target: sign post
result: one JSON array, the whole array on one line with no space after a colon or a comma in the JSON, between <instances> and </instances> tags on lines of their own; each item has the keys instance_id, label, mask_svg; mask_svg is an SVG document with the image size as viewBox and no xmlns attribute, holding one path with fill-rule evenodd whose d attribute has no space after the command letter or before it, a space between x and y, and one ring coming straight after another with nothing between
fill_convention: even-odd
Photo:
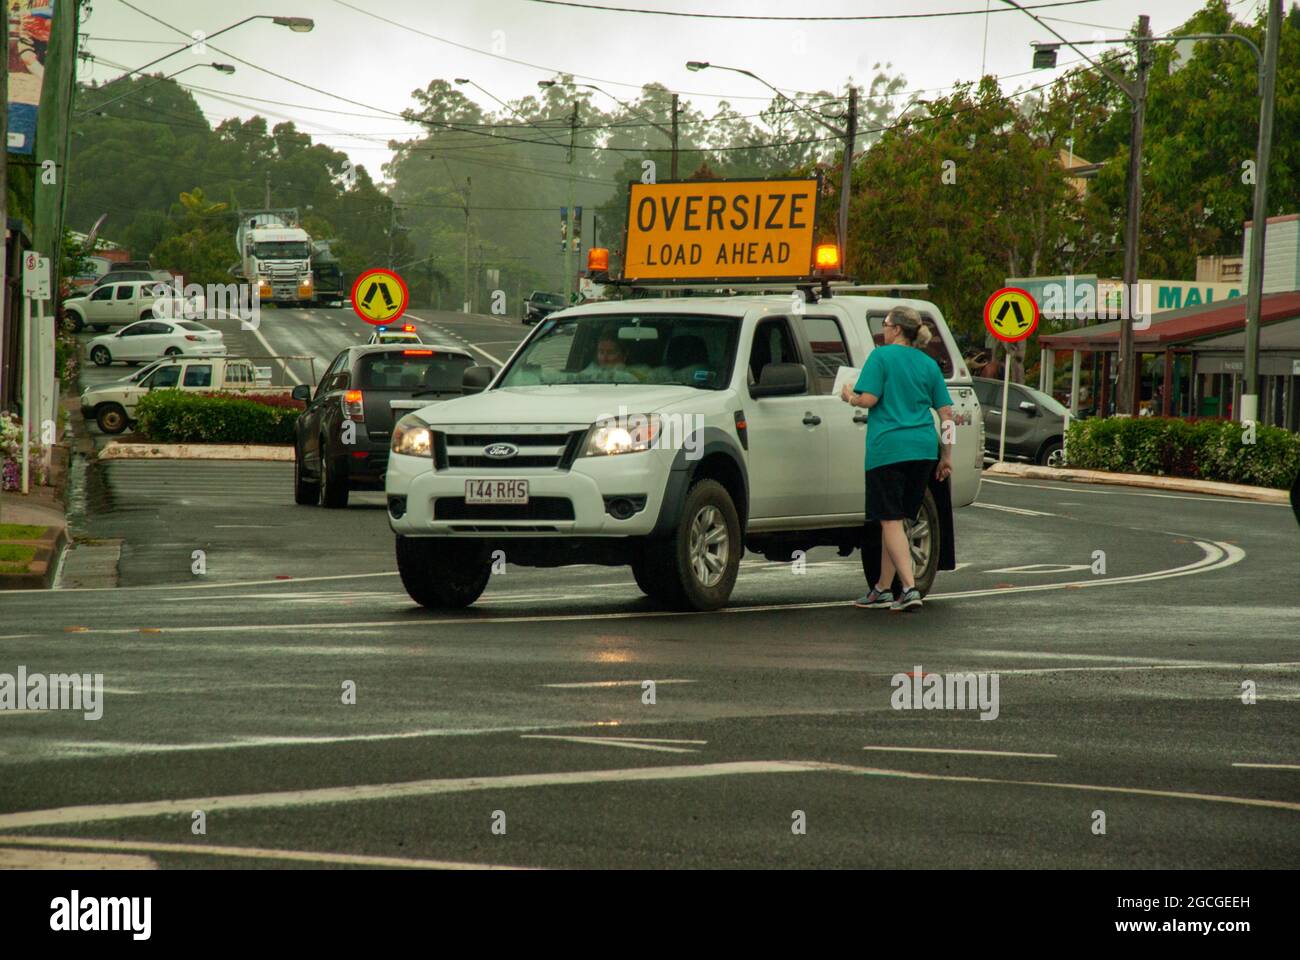
<instances>
[{"instance_id":1,"label":"sign post","mask_svg":"<svg viewBox=\"0 0 1300 960\"><path fill-rule=\"evenodd\" d=\"M21 488L23 494L30 493L30 442L32 435L33 406L32 401L32 352L31 307L32 299L48 299L50 295L50 263L49 259L29 250L23 257L23 288L24 298L21 341L23 359L22 428L22 455ZM38 357L38 371L40 366Z\"/></svg>"},{"instance_id":2,"label":"sign post","mask_svg":"<svg viewBox=\"0 0 1300 960\"><path fill-rule=\"evenodd\" d=\"M1032 296L1022 288L1006 287L993 293L986 302L984 310L984 321L987 329L992 336L1006 344L1026 341L1036 330L1040 317L1038 305ZM1004 348L1003 353L1004 378L1000 416L1000 433L998 462L1004 462L1005 454L1006 424L1008 417L1010 362L1009 352Z\"/></svg>"}]
</instances>

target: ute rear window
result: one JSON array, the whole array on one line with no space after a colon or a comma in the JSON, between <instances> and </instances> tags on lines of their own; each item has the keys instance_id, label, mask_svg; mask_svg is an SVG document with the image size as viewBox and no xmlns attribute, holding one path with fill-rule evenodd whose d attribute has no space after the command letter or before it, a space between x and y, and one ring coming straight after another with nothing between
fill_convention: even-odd
<instances>
[{"instance_id":1,"label":"ute rear window","mask_svg":"<svg viewBox=\"0 0 1300 960\"><path fill-rule=\"evenodd\" d=\"M923 322L933 335L925 350L939 365L945 380L954 376L954 364L945 342L940 334L932 317L922 311L921 315ZM886 313L873 312L868 315L868 322L876 346L884 346L883 323Z\"/></svg>"},{"instance_id":2,"label":"ute rear window","mask_svg":"<svg viewBox=\"0 0 1300 960\"><path fill-rule=\"evenodd\" d=\"M422 351L409 353L396 351L364 355L358 362L356 385L362 389L401 391L432 390L452 392L461 390L463 370L473 363L467 356L439 351Z\"/></svg>"}]
</instances>

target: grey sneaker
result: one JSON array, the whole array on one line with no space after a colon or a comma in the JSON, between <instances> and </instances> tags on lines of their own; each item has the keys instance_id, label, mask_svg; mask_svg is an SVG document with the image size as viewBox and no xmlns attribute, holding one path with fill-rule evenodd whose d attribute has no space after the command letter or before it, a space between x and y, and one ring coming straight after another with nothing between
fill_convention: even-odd
<instances>
[{"instance_id":1,"label":"grey sneaker","mask_svg":"<svg viewBox=\"0 0 1300 960\"><path fill-rule=\"evenodd\" d=\"M893 601L890 605L891 612L901 612L916 608L920 608L923 604L922 596L914 587L903 591L897 600Z\"/></svg>"},{"instance_id":2,"label":"grey sneaker","mask_svg":"<svg viewBox=\"0 0 1300 960\"><path fill-rule=\"evenodd\" d=\"M868 594L854 601L855 606L861 608L876 609L890 607L894 600L892 592L888 590L882 591L877 588L873 587Z\"/></svg>"}]
</instances>

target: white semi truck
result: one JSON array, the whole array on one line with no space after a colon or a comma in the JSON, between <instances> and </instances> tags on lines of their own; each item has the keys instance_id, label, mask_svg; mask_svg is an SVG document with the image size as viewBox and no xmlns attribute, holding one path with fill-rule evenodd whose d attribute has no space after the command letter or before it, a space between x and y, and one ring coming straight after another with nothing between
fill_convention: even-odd
<instances>
[{"instance_id":1,"label":"white semi truck","mask_svg":"<svg viewBox=\"0 0 1300 960\"><path fill-rule=\"evenodd\" d=\"M260 302L284 305L310 305L316 299L312 267L312 237L301 227L297 208L274 208L241 212L236 238L240 259L239 272L245 281L256 286Z\"/></svg>"}]
</instances>

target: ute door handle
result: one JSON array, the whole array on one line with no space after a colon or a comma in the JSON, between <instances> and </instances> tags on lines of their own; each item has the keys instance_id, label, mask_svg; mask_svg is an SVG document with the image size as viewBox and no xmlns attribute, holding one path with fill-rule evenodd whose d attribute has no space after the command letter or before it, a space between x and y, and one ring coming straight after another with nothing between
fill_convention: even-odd
<instances>
[{"instance_id":1,"label":"ute door handle","mask_svg":"<svg viewBox=\"0 0 1300 960\"><path fill-rule=\"evenodd\" d=\"M804 425L815 426L821 424L821 418L811 412L806 412L802 421Z\"/></svg>"},{"instance_id":2,"label":"ute door handle","mask_svg":"<svg viewBox=\"0 0 1300 960\"><path fill-rule=\"evenodd\" d=\"M865 412L854 413L853 422L857 424L866 424L868 419Z\"/></svg>"}]
</instances>

